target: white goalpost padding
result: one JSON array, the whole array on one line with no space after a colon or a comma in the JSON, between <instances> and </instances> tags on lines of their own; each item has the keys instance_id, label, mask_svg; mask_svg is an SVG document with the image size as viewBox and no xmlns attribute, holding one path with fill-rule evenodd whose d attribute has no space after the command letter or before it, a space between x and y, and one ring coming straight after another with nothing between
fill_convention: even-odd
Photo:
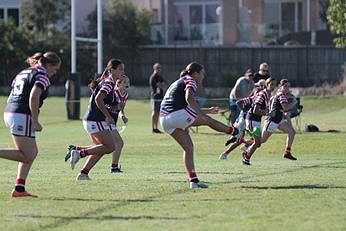
<instances>
[{"instance_id":1,"label":"white goalpost padding","mask_svg":"<svg viewBox=\"0 0 346 231\"><path fill-rule=\"evenodd\" d=\"M103 47L102 43L103 37L102 35L103 31L102 16L103 4L103 0L97 0L97 38L93 38L77 37L76 34L76 0L71 0L71 73L76 73L77 55L76 51L77 41L84 42L92 42L97 43L97 71L98 73L102 73L103 66L102 61L103 51L102 53Z\"/></svg>"}]
</instances>

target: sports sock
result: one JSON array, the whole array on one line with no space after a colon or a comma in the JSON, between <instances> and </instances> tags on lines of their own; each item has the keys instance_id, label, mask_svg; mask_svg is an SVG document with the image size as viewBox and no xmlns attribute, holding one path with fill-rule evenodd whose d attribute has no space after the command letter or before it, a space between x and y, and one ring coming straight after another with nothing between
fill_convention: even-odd
<instances>
[{"instance_id":1,"label":"sports sock","mask_svg":"<svg viewBox=\"0 0 346 231\"><path fill-rule=\"evenodd\" d=\"M190 182L198 183L199 182L196 172L192 171L193 172L188 172L188 177Z\"/></svg>"},{"instance_id":2,"label":"sports sock","mask_svg":"<svg viewBox=\"0 0 346 231\"><path fill-rule=\"evenodd\" d=\"M17 178L19 179L16 179L15 187L15 191L20 192L24 192L25 190L25 180L23 179Z\"/></svg>"},{"instance_id":3,"label":"sports sock","mask_svg":"<svg viewBox=\"0 0 346 231\"><path fill-rule=\"evenodd\" d=\"M285 154L290 154L291 150L291 148L290 147L286 147L284 153Z\"/></svg>"},{"instance_id":4,"label":"sports sock","mask_svg":"<svg viewBox=\"0 0 346 231\"><path fill-rule=\"evenodd\" d=\"M248 159L252 158L250 157L252 156L249 156L247 151L243 151L242 155L244 156Z\"/></svg>"},{"instance_id":5,"label":"sports sock","mask_svg":"<svg viewBox=\"0 0 346 231\"><path fill-rule=\"evenodd\" d=\"M225 133L233 135L235 129L233 128L235 127L229 126L227 132Z\"/></svg>"},{"instance_id":6,"label":"sports sock","mask_svg":"<svg viewBox=\"0 0 346 231\"><path fill-rule=\"evenodd\" d=\"M80 151L80 157L82 158L90 154L88 152L88 149L85 148L81 148Z\"/></svg>"},{"instance_id":7,"label":"sports sock","mask_svg":"<svg viewBox=\"0 0 346 231\"><path fill-rule=\"evenodd\" d=\"M118 163L112 163L111 167L114 168L118 168Z\"/></svg>"},{"instance_id":8,"label":"sports sock","mask_svg":"<svg viewBox=\"0 0 346 231\"><path fill-rule=\"evenodd\" d=\"M88 175L88 174L90 170L91 169L85 168L84 167L81 171L82 174Z\"/></svg>"}]
</instances>

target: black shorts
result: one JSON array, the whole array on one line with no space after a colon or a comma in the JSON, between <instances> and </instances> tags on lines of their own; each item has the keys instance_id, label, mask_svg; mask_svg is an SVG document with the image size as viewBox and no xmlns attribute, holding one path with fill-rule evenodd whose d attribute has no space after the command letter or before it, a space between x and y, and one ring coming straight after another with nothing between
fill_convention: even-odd
<instances>
[{"instance_id":1,"label":"black shorts","mask_svg":"<svg viewBox=\"0 0 346 231\"><path fill-rule=\"evenodd\" d=\"M151 99L151 103L152 111L159 112L160 112L160 108L162 100L163 99Z\"/></svg>"}]
</instances>

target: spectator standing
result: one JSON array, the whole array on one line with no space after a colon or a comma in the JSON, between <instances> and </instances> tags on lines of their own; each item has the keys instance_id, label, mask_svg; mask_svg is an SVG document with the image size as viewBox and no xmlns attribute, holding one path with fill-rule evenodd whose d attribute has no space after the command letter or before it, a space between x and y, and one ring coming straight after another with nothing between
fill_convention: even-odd
<instances>
[{"instance_id":1,"label":"spectator standing","mask_svg":"<svg viewBox=\"0 0 346 231\"><path fill-rule=\"evenodd\" d=\"M232 125L234 123L240 112L240 108L237 106L236 101L242 98L244 98L248 97L255 87L253 79L253 73L251 69L247 69L244 75L237 80L235 85L232 89L229 96L229 100L230 112L229 121Z\"/></svg>"},{"instance_id":2,"label":"spectator standing","mask_svg":"<svg viewBox=\"0 0 346 231\"><path fill-rule=\"evenodd\" d=\"M152 133L162 133L158 128L158 122L160 110L160 106L163 98L166 87L164 80L160 74L161 72L161 66L158 62L153 65L153 72L150 77L149 81L150 89L150 94L152 111L151 118L152 129Z\"/></svg>"},{"instance_id":3,"label":"spectator standing","mask_svg":"<svg viewBox=\"0 0 346 231\"><path fill-rule=\"evenodd\" d=\"M258 72L254 74L253 80L256 84L259 80L263 79L266 80L272 76L269 73L269 66L268 64L264 62L265 63L261 63L259 67L259 71Z\"/></svg>"}]
</instances>

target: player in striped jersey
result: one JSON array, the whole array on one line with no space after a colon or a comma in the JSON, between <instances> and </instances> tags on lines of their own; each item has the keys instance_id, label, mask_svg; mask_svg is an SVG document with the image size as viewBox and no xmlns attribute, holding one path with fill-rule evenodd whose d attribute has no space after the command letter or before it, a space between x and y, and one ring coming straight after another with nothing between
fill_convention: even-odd
<instances>
[{"instance_id":1,"label":"player in striped jersey","mask_svg":"<svg viewBox=\"0 0 346 231\"><path fill-rule=\"evenodd\" d=\"M249 97L242 98L236 101L237 106L241 109L241 111L238 117L235 122L234 127L238 128L240 135L241 133L240 138L235 140L235 142L231 141L235 139L230 138L226 143L226 146L230 144L230 146L223 151L220 155L219 158L220 160L227 159L229 154L230 153L240 145L243 144L246 146L250 146L253 142L253 139L246 140L244 137L245 136L246 126L245 121L247 112L248 112L251 107L253 103L254 98L256 98L257 94L265 88L265 80L261 80L255 84L255 87L251 93Z\"/></svg>"},{"instance_id":2,"label":"player in striped jersey","mask_svg":"<svg viewBox=\"0 0 346 231\"><path fill-rule=\"evenodd\" d=\"M84 128L89 135L93 143L92 145L86 146L80 146L70 145L66 153L65 160L66 162L70 157L70 165L73 170L80 158L88 157L86 162L78 175L77 175L76 180L90 180L89 175L89 171L91 170L104 154L112 153L115 148L115 141L112 134L112 130L115 130L115 122L110 112L110 108L117 104L114 95L114 89L115 83L118 79L122 79L124 75L124 65L120 59L111 59L108 63L103 75L90 83L89 86L92 92L89 102L88 108L83 118L83 124Z\"/></svg>"},{"instance_id":3,"label":"player in striped jersey","mask_svg":"<svg viewBox=\"0 0 346 231\"><path fill-rule=\"evenodd\" d=\"M180 74L180 78L170 85L161 104L160 115L160 123L165 132L171 135L182 148L186 170L187 170L190 188L205 188L209 187L206 183L199 181L195 170L193 154L193 143L188 131L189 126L195 126L206 125L217 131L233 135L238 134L238 129L226 125L206 115L207 113L212 114L218 113L218 107L213 107L204 109L199 107L195 99L195 94L197 89L197 85L201 84L204 78L204 73L203 66L194 62L188 65Z\"/></svg>"},{"instance_id":4,"label":"player in striped jersey","mask_svg":"<svg viewBox=\"0 0 346 231\"><path fill-rule=\"evenodd\" d=\"M253 154L256 150L256 149L260 147L261 143L261 120L262 116L268 115L269 111L269 102L271 94L274 90L276 86L276 80L270 77L266 81L266 88L258 93L256 97L252 106L248 112L246 118L246 128L248 132L252 132L254 135L254 143L250 146L249 146L248 150L244 150L242 153L243 158L242 161L244 165L250 165L250 159Z\"/></svg>"},{"instance_id":5,"label":"player in striped jersey","mask_svg":"<svg viewBox=\"0 0 346 231\"><path fill-rule=\"evenodd\" d=\"M12 83L12 89L7 101L4 113L4 118L6 126L10 129L13 141L16 147L15 149L0 149L0 157L19 162L16 182L15 187L11 193L12 197L23 197L25 196L38 197L29 193L25 189L25 182L33 162L37 155L38 151L37 145L34 133L42 131L42 126L39 121L39 110L48 94L48 89L50 85L50 78L52 78L60 68L61 62L60 58L53 52L47 52L36 57L35 56L36 63L31 63L29 68L22 70L15 78Z\"/></svg>"},{"instance_id":6,"label":"player in striped jersey","mask_svg":"<svg viewBox=\"0 0 346 231\"><path fill-rule=\"evenodd\" d=\"M291 153L291 148L295 135L295 131L292 125L290 118L290 112L296 103L295 97L291 94L289 89L290 85L289 81L286 79L282 79L279 84L279 88L276 94L273 98L270 106L271 116L267 116L264 125L264 129L262 133L262 143L266 142L271 135L278 129L286 133L287 133L286 146L283 156L284 158L292 160L297 160ZM290 102L289 98L293 99Z\"/></svg>"},{"instance_id":7,"label":"player in striped jersey","mask_svg":"<svg viewBox=\"0 0 346 231\"><path fill-rule=\"evenodd\" d=\"M116 85L114 91L115 96L116 100L118 103L116 107L111 111L113 111L112 115L115 121L115 124L117 129L113 130L112 131L113 137L114 135L115 145L115 149L112 154L112 162L110 170L111 173L120 173L122 172L121 167L119 164L119 160L123 146L124 146L124 142L122 138L119 133L120 133L121 128L117 125L118 118L121 118L124 124L126 125L128 121L128 118L126 117L124 109L128 98L128 94L127 89L129 88L130 84L130 80L126 75L123 79L119 79L116 81Z\"/></svg>"}]
</instances>

